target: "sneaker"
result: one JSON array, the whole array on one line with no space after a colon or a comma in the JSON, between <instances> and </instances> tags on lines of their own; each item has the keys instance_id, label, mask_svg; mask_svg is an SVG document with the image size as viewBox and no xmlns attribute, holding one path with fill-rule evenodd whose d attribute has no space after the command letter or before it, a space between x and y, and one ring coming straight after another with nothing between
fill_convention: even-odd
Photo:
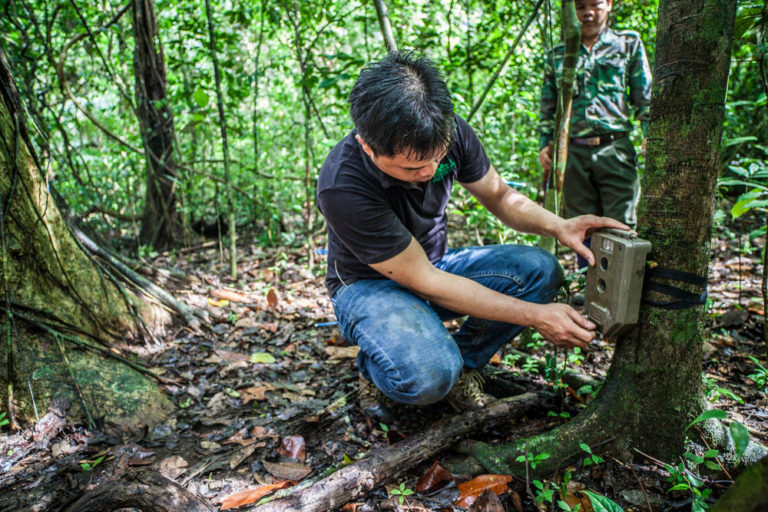
<instances>
[{"instance_id":1,"label":"sneaker","mask_svg":"<svg viewBox=\"0 0 768 512\"><path fill-rule=\"evenodd\" d=\"M358 394L358 402L361 410L365 415L373 418L380 422L387 424L392 422L395 418L395 411L394 413L395 402L389 398L375 386L375 384L364 378L360 373L358 381L359 385Z\"/></svg>"},{"instance_id":2,"label":"sneaker","mask_svg":"<svg viewBox=\"0 0 768 512\"><path fill-rule=\"evenodd\" d=\"M483 392L483 387L485 379L479 371L475 370L470 370L462 376L449 392L447 398L448 402L457 413L466 410L478 410L486 407L496 400L493 396Z\"/></svg>"}]
</instances>

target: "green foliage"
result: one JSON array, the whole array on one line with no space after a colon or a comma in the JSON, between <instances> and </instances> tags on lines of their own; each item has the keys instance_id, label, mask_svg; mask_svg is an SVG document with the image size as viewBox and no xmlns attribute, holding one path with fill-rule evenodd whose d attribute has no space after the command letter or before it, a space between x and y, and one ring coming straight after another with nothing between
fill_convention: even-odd
<instances>
[{"instance_id":1,"label":"green foliage","mask_svg":"<svg viewBox=\"0 0 768 512\"><path fill-rule=\"evenodd\" d=\"M579 441L579 445L582 450L586 452L586 456L583 461L583 466L586 467L593 464L597 465L605 462L603 458L593 453L590 447L585 443Z\"/></svg>"},{"instance_id":2,"label":"green foliage","mask_svg":"<svg viewBox=\"0 0 768 512\"><path fill-rule=\"evenodd\" d=\"M595 512L623 512L623 509L618 505L607 497L588 491L580 491L590 499L590 503Z\"/></svg>"},{"instance_id":3,"label":"green foliage","mask_svg":"<svg viewBox=\"0 0 768 512\"><path fill-rule=\"evenodd\" d=\"M705 398L710 402L717 402L723 395L741 404L745 403L741 398L730 390L720 386L714 378L710 378L706 373L702 373L702 387Z\"/></svg>"},{"instance_id":4,"label":"green foliage","mask_svg":"<svg viewBox=\"0 0 768 512\"><path fill-rule=\"evenodd\" d=\"M713 490L707 488L701 489L704 485L704 481L686 470L684 463L680 462L677 466L664 465L669 474L667 481L672 484L668 492L677 491L690 491L692 495L691 512L701 512L707 509L708 506L706 501Z\"/></svg>"},{"instance_id":5,"label":"green foliage","mask_svg":"<svg viewBox=\"0 0 768 512\"><path fill-rule=\"evenodd\" d=\"M415 493L412 489L406 487L405 483L401 483L399 487L391 490L390 493L393 496L398 496L398 500L401 506L403 504L406 497Z\"/></svg>"},{"instance_id":6,"label":"green foliage","mask_svg":"<svg viewBox=\"0 0 768 512\"><path fill-rule=\"evenodd\" d=\"M756 366L755 371L748 375L748 378L752 380L757 388L764 394L768 396L768 369L761 364L754 356L748 356Z\"/></svg>"},{"instance_id":7,"label":"green foliage","mask_svg":"<svg viewBox=\"0 0 768 512\"><path fill-rule=\"evenodd\" d=\"M82 471L85 472L89 472L91 471L97 466L105 459L106 455L102 455L92 462L81 462L80 465Z\"/></svg>"},{"instance_id":8,"label":"green foliage","mask_svg":"<svg viewBox=\"0 0 768 512\"><path fill-rule=\"evenodd\" d=\"M728 415L723 411L714 409L710 409L703 412L686 427L686 431L690 429L693 426L703 421L714 418L719 419L725 419Z\"/></svg>"},{"instance_id":9,"label":"green foliage","mask_svg":"<svg viewBox=\"0 0 768 512\"><path fill-rule=\"evenodd\" d=\"M529 464L532 469L535 469L538 464L547 459L550 458L550 454L545 452L538 454L534 454L529 452L525 454L519 456L514 459L518 462L525 463Z\"/></svg>"},{"instance_id":10,"label":"green foliage","mask_svg":"<svg viewBox=\"0 0 768 512\"><path fill-rule=\"evenodd\" d=\"M7 413L3 412L1 413L0 414L0 428L4 426L9 424L11 422L6 418L6 414Z\"/></svg>"}]
</instances>

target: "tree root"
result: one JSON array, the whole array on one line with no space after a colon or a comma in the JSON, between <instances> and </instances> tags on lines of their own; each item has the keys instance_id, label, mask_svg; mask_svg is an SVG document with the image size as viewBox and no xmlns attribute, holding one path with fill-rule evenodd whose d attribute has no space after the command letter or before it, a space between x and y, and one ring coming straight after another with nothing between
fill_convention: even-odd
<instances>
[{"instance_id":1,"label":"tree root","mask_svg":"<svg viewBox=\"0 0 768 512\"><path fill-rule=\"evenodd\" d=\"M602 451L616 452L626 448L615 444L615 440L621 440L624 428L628 423L625 419L602 409L586 410L571 421L552 430L533 437L518 440L506 445L492 446L476 441L464 441L455 446L459 452L473 457L489 472L500 474L511 474L524 475L528 472L537 475L550 475L573 460L587 453L578 445L583 442L592 448L602 447ZM612 442L613 446L604 447Z\"/></svg>"},{"instance_id":2,"label":"tree root","mask_svg":"<svg viewBox=\"0 0 768 512\"><path fill-rule=\"evenodd\" d=\"M204 500L191 493L175 482L154 471L146 470L142 471L129 471L117 477L106 481L87 493L65 509L65 512L105 512L125 508L133 508L148 512L174 512L178 511L193 512L212 512L217 510Z\"/></svg>"}]
</instances>

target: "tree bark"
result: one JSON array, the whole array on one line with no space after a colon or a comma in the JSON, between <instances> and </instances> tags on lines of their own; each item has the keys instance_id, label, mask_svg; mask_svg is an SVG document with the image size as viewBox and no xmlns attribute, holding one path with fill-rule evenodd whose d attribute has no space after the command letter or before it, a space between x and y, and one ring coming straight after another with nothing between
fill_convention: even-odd
<instances>
[{"instance_id":1,"label":"tree bark","mask_svg":"<svg viewBox=\"0 0 768 512\"><path fill-rule=\"evenodd\" d=\"M644 177L645 194L640 204L639 233L654 244L649 261L663 267L706 277L710 255L710 239L723 117L736 5L736 0L662 0L660 4L647 165ZM705 305L699 305L688 309L670 310L642 306L639 325L617 340L614 357L606 381L597 398L571 422L542 436L500 447L489 447L480 443L464 444L463 450L475 455L488 470L521 470L515 458L526 451L535 454L547 451L551 457L535 469L544 475L580 451L577 443L601 444L615 452L624 452L631 446L662 460L674 461L683 453L686 425L702 411L701 368ZM700 293L701 289L687 284L688 291Z\"/></svg>"},{"instance_id":2,"label":"tree bark","mask_svg":"<svg viewBox=\"0 0 768 512\"><path fill-rule=\"evenodd\" d=\"M82 341L81 349L100 343L108 344L140 337L146 332L158 333L171 318L158 307L153 307L119 285L78 243L71 234L54 200L52 185L41 171L24 122L20 100L4 54L0 52L0 257L0 320L3 326L3 342L8 348L7 362L0 369L0 382L7 391L7 408L12 413L18 406L21 417L34 418L33 409L45 409L51 397L66 393L77 415L86 411L77 409L82 402L76 391L63 387L62 382L88 388L87 397L100 396L90 404L94 415L122 416L117 422L134 423L140 418L146 422L158 421L170 404L156 385L133 370L119 371L112 360L103 360L89 352L70 350L65 364L60 351L70 347L72 338ZM121 402L121 393L109 394L108 389L121 377L136 387L132 392L147 392L148 396L134 400L128 412ZM33 326L43 324L57 335L42 333ZM25 389L24 393L16 395L14 389ZM33 372L44 378L30 379ZM142 409L144 400L153 402Z\"/></svg>"},{"instance_id":3,"label":"tree bark","mask_svg":"<svg viewBox=\"0 0 768 512\"><path fill-rule=\"evenodd\" d=\"M146 156L146 185L145 208L141 226L140 239L143 244L159 249L179 245L185 241L182 217L177 207L177 190L178 174L173 154L174 126L173 116L166 94L166 79L164 57L156 24L153 0L132 0L132 9L135 45L134 54L134 69L137 106L142 138Z\"/></svg>"}]
</instances>

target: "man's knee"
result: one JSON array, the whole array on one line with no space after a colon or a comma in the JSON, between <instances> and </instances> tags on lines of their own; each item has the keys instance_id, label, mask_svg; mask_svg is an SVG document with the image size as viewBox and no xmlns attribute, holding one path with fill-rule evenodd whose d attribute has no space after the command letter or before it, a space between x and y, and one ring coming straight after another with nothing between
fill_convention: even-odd
<instances>
[{"instance_id":1,"label":"man's knee","mask_svg":"<svg viewBox=\"0 0 768 512\"><path fill-rule=\"evenodd\" d=\"M461 357L453 354L435 355L439 360L419 365L419 367L413 369L402 393L397 397L391 397L395 400L414 405L427 405L437 402L446 396L459 377L463 363Z\"/></svg>"}]
</instances>

